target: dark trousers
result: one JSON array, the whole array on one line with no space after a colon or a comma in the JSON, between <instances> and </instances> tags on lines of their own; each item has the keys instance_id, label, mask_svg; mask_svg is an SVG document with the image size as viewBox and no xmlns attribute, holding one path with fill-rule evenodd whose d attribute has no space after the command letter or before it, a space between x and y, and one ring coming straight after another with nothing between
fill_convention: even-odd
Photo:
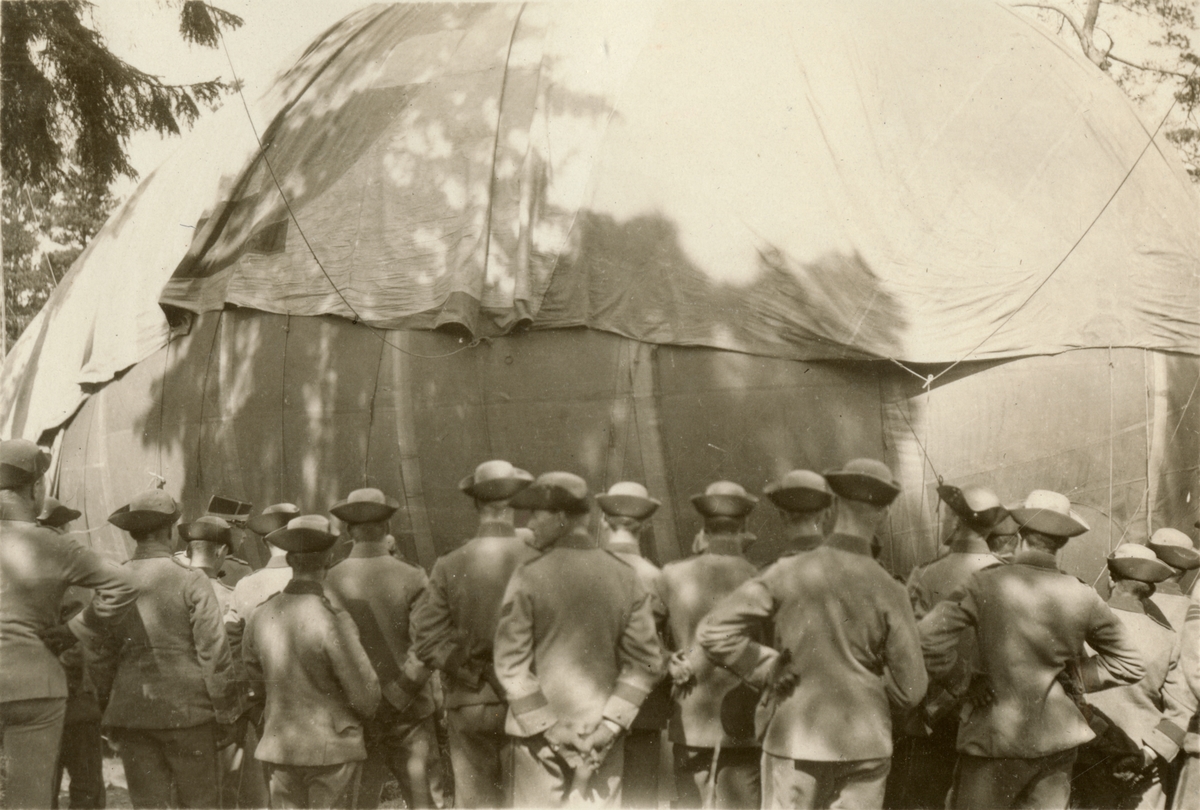
<instances>
[{"instance_id":1,"label":"dark trousers","mask_svg":"<svg viewBox=\"0 0 1200 810\"><path fill-rule=\"evenodd\" d=\"M52 808L58 808L58 796L64 771L69 775L69 807L73 810L80 808L105 809L106 795L103 774L103 743L99 721L85 721L64 725L61 748L55 775Z\"/></svg>"},{"instance_id":2,"label":"dark trousers","mask_svg":"<svg viewBox=\"0 0 1200 810\"><path fill-rule=\"evenodd\" d=\"M662 743L662 731L658 729L635 729L630 730L625 739L624 746L624 767L622 779L622 806L626 808L658 808L660 763Z\"/></svg>"},{"instance_id":3,"label":"dark trousers","mask_svg":"<svg viewBox=\"0 0 1200 810\"><path fill-rule=\"evenodd\" d=\"M953 810L1004 810L1008 808L1027 808L1031 810L1054 810L1067 807L1071 791L1071 776L1078 749L1069 749L1052 755L1032 758L992 758L960 754L949 806Z\"/></svg>"},{"instance_id":4,"label":"dark trousers","mask_svg":"<svg viewBox=\"0 0 1200 810\"><path fill-rule=\"evenodd\" d=\"M304 808L354 808L356 804L357 781L361 770L361 762L356 761L325 766L305 766L285 765L266 763L269 773L270 807L274 810Z\"/></svg>"},{"instance_id":5,"label":"dark trousers","mask_svg":"<svg viewBox=\"0 0 1200 810\"><path fill-rule=\"evenodd\" d=\"M364 724L364 739L368 759L363 763L359 795L359 807L370 809L378 807L384 782L388 771L395 776L406 804L410 810L425 810L434 807L430 786L431 769L439 766L439 753L433 716L418 721L402 720L386 700L374 718Z\"/></svg>"},{"instance_id":6,"label":"dark trousers","mask_svg":"<svg viewBox=\"0 0 1200 810\"><path fill-rule=\"evenodd\" d=\"M125 771L131 803L136 808L165 808L171 805L173 785L179 806L189 808L219 808L219 794L217 754L215 744L215 724L211 721L202 725L178 729L147 729L113 728L113 734Z\"/></svg>"},{"instance_id":7,"label":"dark trousers","mask_svg":"<svg viewBox=\"0 0 1200 810\"><path fill-rule=\"evenodd\" d=\"M221 773L221 808L261 808L268 806L268 791L263 764L253 757L259 740L253 724L247 724L246 733L238 743L218 752L218 762Z\"/></svg>"},{"instance_id":8,"label":"dark trousers","mask_svg":"<svg viewBox=\"0 0 1200 810\"><path fill-rule=\"evenodd\" d=\"M53 781L61 739L65 714L66 697L5 701L0 702L0 731L3 741L3 760L0 764L0 790L5 808L51 808L54 785Z\"/></svg>"},{"instance_id":9,"label":"dark trousers","mask_svg":"<svg viewBox=\"0 0 1200 810\"><path fill-rule=\"evenodd\" d=\"M450 756L454 778L455 806L461 808L493 808L506 807L511 804L512 765L512 750L510 738L503 732L507 709L506 704L480 704L449 708L446 713Z\"/></svg>"},{"instance_id":10,"label":"dark trousers","mask_svg":"<svg viewBox=\"0 0 1200 810\"><path fill-rule=\"evenodd\" d=\"M760 748L722 748L717 763L714 808L757 808L761 805ZM714 749L674 744L673 759L677 798L671 805L677 808L700 808L709 791L708 783L711 773Z\"/></svg>"},{"instance_id":11,"label":"dark trousers","mask_svg":"<svg viewBox=\"0 0 1200 810\"><path fill-rule=\"evenodd\" d=\"M958 754L956 748L958 725L956 717L936 724L928 736L901 735L897 737L885 792L884 807L899 810L942 810L953 782Z\"/></svg>"},{"instance_id":12,"label":"dark trousers","mask_svg":"<svg viewBox=\"0 0 1200 810\"><path fill-rule=\"evenodd\" d=\"M544 808L583 804L606 807L618 807L622 798L621 776L623 769L623 738L617 739L607 757L584 784L580 784L576 770L561 756L551 750L543 735L539 734L528 738L513 739L513 806L519 808Z\"/></svg>"},{"instance_id":13,"label":"dark trousers","mask_svg":"<svg viewBox=\"0 0 1200 810\"><path fill-rule=\"evenodd\" d=\"M890 758L841 761L807 761L778 757L763 753L763 808L795 808L799 810L815 810L819 808L831 808L862 810L876 810L882 806L886 780L890 767Z\"/></svg>"}]
</instances>

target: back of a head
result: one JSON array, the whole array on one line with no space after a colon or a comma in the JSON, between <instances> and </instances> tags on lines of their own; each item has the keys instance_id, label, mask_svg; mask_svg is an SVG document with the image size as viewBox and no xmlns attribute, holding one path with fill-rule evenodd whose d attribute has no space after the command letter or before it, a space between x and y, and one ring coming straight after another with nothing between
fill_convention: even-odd
<instances>
[{"instance_id":1,"label":"back of a head","mask_svg":"<svg viewBox=\"0 0 1200 810\"><path fill-rule=\"evenodd\" d=\"M331 550L303 552L287 552L286 561L295 574L312 574L322 572L328 567L331 557Z\"/></svg>"},{"instance_id":2,"label":"back of a head","mask_svg":"<svg viewBox=\"0 0 1200 810\"><path fill-rule=\"evenodd\" d=\"M745 519L741 518L725 516L705 516L703 519L703 526L705 534L710 536L719 535L737 534L744 530L745 523Z\"/></svg>"}]
</instances>

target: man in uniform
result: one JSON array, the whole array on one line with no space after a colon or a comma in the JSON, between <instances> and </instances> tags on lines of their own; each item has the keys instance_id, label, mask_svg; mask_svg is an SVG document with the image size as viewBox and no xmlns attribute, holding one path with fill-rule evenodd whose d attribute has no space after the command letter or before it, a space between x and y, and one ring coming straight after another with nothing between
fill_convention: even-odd
<instances>
[{"instance_id":1,"label":"man in uniform","mask_svg":"<svg viewBox=\"0 0 1200 810\"><path fill-rule=\"evenodd\" d=\"M132 803L137 807L168 807L173 783L180 806L207 808L219 806L217 751L233 740L233 724L241 712L238 687L216 597L206 575L173 559L170 549L172 529L179 517L179 507L168 493L155 489L142 493L109 517L109 522L128 532L138 544L133 557L125 564L140 594L136 609L116 627L95 668L99 693L110 694L104 720L121 755Z\"/></svg>"},{"instance_id":2,"label":"man in uniform","mask_svg":"<svg viewBox=\"0 0 1200 810\"><path fill-rule=\"evenodd\" d=\"M1088 696L1092 728L1102 733L1081 747L1074 771L1072 805L1085 808L1138 808L1142 810L1166 810L1172 783L1170 765L1180 751L1195 703L1180 667L1180 636L1149 598L1156 584L1174 575L1171 567L1157 559L1151 550L1139 544L1123 543L1108 558L1107 565L1113 584L1108 604L1143 658L1146 674L1138 683L1111 688Z\"/></svg>"},{"instance_id":3,"label":"man in uniform","mask_svg":"<svg viewBox=\"0 0 1200 810\"><path fill-rule=\"evenodd\" d=\"M89 638L132 611L138 593L127 572L71 539L35 523L45 499L44 475L49 466L49 457L33 442L17 439L0 442L0 727L5 762L0 790L5 808L50 808L68 693L67 678L57 656L78 638ZM64 626L59 613L65 591L73 585L95 590L91 604Z\"/></svg>"},{"instance_id":4,"label":"man in uniform","mask_svg":"<svg viewBox=\"0 0 1200 810\"><path fill-rule=\"evenodd\" d=\"M658 590L668 614L668 645L673 652L669 666L674 688L675 704L669 728L678 801L675 805L682 808L709 806L720 808L758 807L760 803L760 750L754 734L754 713L758 695L729 670L713 664L695 642L698 624L720 600L755 575L757 568L743 557L745 522L758 501L740 485L726 480L709 484L704 493L692 497L693 506L702 517L707 547L701 554L665 565Z\"/></svg>"},{"instance_id":5,"label":"man in uniform","mask_svg":"<svg viewBox=\"0 0 1200 810\"><path fill-rule=\"evenodd\" d=\"M642 555L641 540L647 522L662 503L650 497L645 487L638 482L617 482L605 493L595 498L602 513L606 535L604 547L633 567L642 585L650 595L658 634L661 643L664 634L667 615L665 607L658 595L661 570ZM662 732L670 716L672 706L670 679L662 679L643 703L624 741L624 768L622 776L622 805L631 808L655 807L658 802Z\"/></svg>"},{"instance_id":6,"label":"man in uniform","mask_svg":"<svg viewBox=\"0 0 1200 810\"><path fill-rule=\"evenodd\" d=\"M873 459L857 459L824 476L837 497L835 526L823 545L811 551L784 558L734 591L702 621L696 637L708 656L766 692L757 723L763 750L763 807L808 807L881 808L892 748L891 709L910 710L923 698L927 684L916 627L903 586L871 559L871 541L900 490L887 466ZM765 619L773 623L773 639L770 647L753 642L754 628Z\"/></svg>"},{"instance_id":7,"label":"man in uniform","mask_svg":"<svg viewBox=\"0 0 1200 810\"><path fill-rule=\"evenodd\" d=\"M329 510L348 525L353 545L347 558L330 568L324 583L333 601L344 607L356 623L361 641L380 680L384 700L375 716L365 725L365 740L368 757L363 767L360 807L377 808L387 770L395 774L408 807L417 810L434 807L430 788L431 770L440 764L433 717L434 705L428 670L410 650L409 622L412 606L424 590L427 578L423 570L392 557L387 549L388 520L399 507L399 503L373 487L353 491Z\"/></svg>"},{"instance_id":8,"label":"man in uniform","mask_svg":"<svg viewBox=\"0 0 1200 810\"><path fill-rule=\"evenodd\" d=\"M550 807L581 799L615 806L620 800L623 763L621 734L631 725L641 705L662 674L662 652L655 629L651 599L629 565L611 553L596 547L586 529L591 499L585 480L568 472L545 473L511 500L515 508L533 510L528 524L542 555L517 568L509 583L502 606L494 646L495 671L510 703L506 729L514 738L514 805L520 807Z\"/></svg>"},{"instance_id":9,"label":"man in uniform","mask_svg":"<svg viewBox=\"0 0 1200 810\"><path fill-rule=\"evenodd\" d=\"M1200 552L1195 549L1187 535L1180 531L1170 528L1160 528L1152 534L1148 546L1160 560L1172 569L1172 575L1156 585L1150 598L1162 611L1176 632L1182 629L1188 608L1195 602L1181 590L1181 579L1191 571L1200 568Z\"/></svg>"},{"instance_id":10,"label":"man in uniform","mask_svg":"<svg viewBox=\"0 0 1200 810\"><path fill-rule=\"evenodd\" d=\"M1021 530L1015 562L975 572L956 597L939 603L920 625L927 668L932 677L957 684L967 663L958 656L960 632L973 628L979 643L978 673L973 677L965 699L957 744L959 759L950 801L951 808L1066 808L1077 747L1094 736L1078 706L1079 693L1137 681L1146 673L1139 654L1114 613L1088 585L1058 570L1056 555L1070 538L1088 532L1088 525L1072 511L1066 495L1036 489L1011 513ZM1084 642L1096 651L1094 656L1084 658Z\"/></svg>"},{"instance_id":11,"label":"man in uniform","mask_svg":"<svg viewBox=\"0 0 1200 810\"><path fill-rule=\"evenodd\" d=\"M232 532L230 524L222 518L206 515L190 523L181 524L178 532L186 544L186 556L191 567L204 573L208 579L220 608L223 624L231 610L233 598L233 587L225 583L220 577L222 565L232 548Z\"/></svg>"},{"instance_id":12,"label":"man in uniform","mask_svg":"<svg viewBox=\"0 0 1200 810\"><path fill-rule=\"evenodd\" d=\"M938 603L950 597L978 570L1002 563L991 550L988 540L995 534L1016 533L1015 523L994 492L981 486L958 487L944 483L937 488L938 495L956 517L957 522L944 544L947 552L932 562L914 569L908 578L907 589L915 618L919 621ZM922 706L908 716L896 741L885 806L900 808L941 808L952 783L956 759L957 705L967 683L944 686L936 684L931 687ZM965 632L960 638L959 655L971 662L977 658L974 635Z\"/></svg>"},{"instance_id":13,"label":"man in uniform","mask_svg":"<svg viewBox=\"0 0 1200 810\"><path fill-rule=\"evenodd\" d=\"M751 555L760 568L765 568L786 554L812 550L823 542L827 529L827 521L833 496L824 477L810 470L797 469L789 472L779 480L768 484L763 493L777 507L783 526L782 542L755 545Z\"/></svg>"},{"instance_id":14,"label":"man in uniform","mask_svg":"<svg viewBox=\"0 0 1200 810\"><path fill-rule=\"evenodd\" d=\"M249 617L244 638L244 658L249 677L256 685L255 694L265 701L263 735L254 754L269 767L271 808L309 808L354 807L356 782L366 753L363 727L381 702L380 686L350 614L330 603L322 586L335 538L325 517L310 515L295 518L267 537L271 544L284 550L293 576L280 593L269 598Z\"/></svg>"},{"instance_id":15,"label":"man in uniform","mask_svg":"<svg viewBox=\"0 0 1200 810\"><path fill-rule=\"evenodd\" d=\"M414 606L410 618L413 653L430 668L442 671L446 692L446 714L456 807L491 808L506 806L511 800L511 747L504 729L507 704L495 678L492 660L493 644L502 598L512 573L520 564L537 556L537 551L517 535L510 499L532 482L533 476L503 460L485 461L459 483L460 490L473 500L480 521L474 538L435 562L426 589Z\"/></svg>"},{"instance_id":16,"label":"man in uniform","mask_svg":"<svg viewBox=\"0 0 1200 810\"><path fill-rule=\"evenodd\" d=\"M1200 714L1193 713L1185 740L1183 761L1177 783L1172 810L1200 810ZM1194 699L1200 701L1200 604L1194 603L1188 608L1182 633L1181 667Z\"/></svg>"}]
</instances>

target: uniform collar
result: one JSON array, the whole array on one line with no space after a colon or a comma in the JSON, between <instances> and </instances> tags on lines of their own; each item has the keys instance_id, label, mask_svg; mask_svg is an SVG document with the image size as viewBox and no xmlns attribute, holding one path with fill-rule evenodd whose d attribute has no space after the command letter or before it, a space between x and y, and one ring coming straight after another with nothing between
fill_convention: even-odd
<instances>
[{"instance_id":1,"label":"uniform collar","mask_svg":"<svg viewBox=\"0 0 1200 810\"><path fill-rule=\"evenodd\" d=\"M614 552L626 553L641 556L641 550L637 538L624 529L620 529L613 532L606 544L607 549Z\"/></svg>"},{"instance_id":2,"label":"uniform collar","mask_svg":"<svg viewBox=\"0 0 1200 810\"><path fill-rule=\"evenodd\" d=\"M1113 593L1108 600L1109 608L1143 615L1147 613L1144 603L1132 595L1125 593Z\"/></svg>"},{"instance_id":3,"label":"uniform collar","mask_svg":"<svg viewBox=\"0 0 1200 810\"><path fill-rule=\"evenodd\" d=\"M281 568L290 568L286 560L286 555L279 555L270 557L264 567L276 569Z\"/></svg>"},{"instance_id":4,"label":"uniform collar","mask_svg":"<svg viewBox=\"0 0 1200 810\"><path fill-rule=\"evenodd\" d=\"M475 537L516 537L516 532L514 526L510 523L500 520L485 520L480 522Z\"/></svg>"},{"instance_id":5,"label":"uniform collar","mask_svg":"<svg viewBox=\"0 0 1200 810\"><path fill-rule=\"evenodd\" d=\"M132 557L134 560L160 558L172 558L173 554L165 544L157 541L148 541L138 543Z\"/></svg>"},{"instance_id":6,"label":"uniform collar","mask_svg":"<svg viewBox=\"0 0 1200 810\"><path fill-rule=\"evenodd\" d=\"M730 556L743 556L742 542L738 536L706 536L707 544L706 553L710 554Z\"/></svg>"},{"instance_id":7,"label":"uniform collar","mask_svg":"<svg viewBox=\"0 0 1200 810\"><path fill-rule=\"evenodd\" d=\"M872 557L870 540L857 536L839 533L833 533L824 540L824 545L833 548L870 557Z\"/></svg>"},{"instance_id":8,"label":"uniform collar","mask_svg":"<svg viewBox=\"0 0 1200 810\"><path fill-rule=\"evenodd\" d=\"M1058 571L1057 559L1055 555L1045 551L1034 549L1027 549L1016 554L1012 564L1021 564L1051 570Z\"/></svg>"},{"instance_id":9,"label":"uniform collar","mask_svg":"<svg viewBox=\"0 0 1200 810\"><path fill-rule=\"evenodd\" d=\"M32 505L14 493L4 490L0 490L0 520L36 523L37 514Z\"/></svg>"},{"instance_id":10,"label":"uniform collar","mask_svg":"<svg viewBox=\"0 0 1200 810\"><path fill-rule=\"evenodd\" d=\"M324 596L324 589L321 583L308 580L301 580L293 579L284 587L283 592L288 594L299 595L307 594L311 595Z\"/></svg>"},{"instance_id":11,"label":"uniform collar","mask_svg":"<svg viewBox=\"0 0 1200 810\"><path fill-rule=\"evenodd\" d=\"M390 556L385 545L373 543L354 543L347 558L374 558Z\"/></svg>"},{"instance_id":12,"label":"uniform collar","mask_svg":"<svg viewBox=\"0 0 1200 810\"><path fill-rule=\"evenodd\" d=\"M1168 595L1184 596L1179 581L1173 578L1156 584L1156 593Z\"/></svg>"},{"instance_id":13,"label":"uniform collar","mask_svg":"<svg viewBox=\"0 0 1200 810\"><path fill-rule=\"evenodd\" d=\"M573 531L560 539L554 544L554 548L589 549L596 548L596 545L588 533L584 529L580 528Z\"/></svg>"},{"instance_id":14,"label":"uniform collar","mask_svg":"<svg viewBox=\"0 0 1200 810\"><path fill-rule=\"evenodd\" d=\"M788 554L810 551L822 545L825 540L825 536L821 534L811 534L809 535L802 535L788 540L784 540L783 544Z\"/></svg>"}]
</instances>

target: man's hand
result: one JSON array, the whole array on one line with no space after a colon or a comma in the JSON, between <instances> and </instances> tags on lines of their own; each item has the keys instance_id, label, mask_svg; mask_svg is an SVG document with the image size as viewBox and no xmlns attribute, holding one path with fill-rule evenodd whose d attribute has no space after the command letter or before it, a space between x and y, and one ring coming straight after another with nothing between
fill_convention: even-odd
<instances>
[{"instance_id":1,"label":"man's hand","mask_svg":"<svg viewBox=\"0 0 1200 810\"><path fill-rule=\"evenodd\" d=\"M586 751L584 741L579 734L562 721L558 721L544 732L543 735L553 751L562 755L568 753L572 750L577 753L581 754Z\"/></svg>"},{"instance_id":2,"label":"man's hand","mask_svg":"<svg viewBox=\"0 0 1200 810\"><path fill-rule=\"evenodd\" d=\"M216 725L215 738L215 746L218 751L237 744L242 735L239 734L239 728L244 728L243 724L236 720L234 723L219 723Z\"/></svg>"},{"instance_id":3,"label":"man's hand","mask_svg":"<svg viewBox=\"0 0 1200 810\"><path fill-rule=\"evenodd\" d=\"M585 755L590 761L593 768L599 768L610 752L621 730L612 721L604 720L584 739Z\"/></svg>"},{"instance_id":4,"label":"man's hand","mask_svg":"<svg viewBox=\"0 0 1200 810\"><path fill-rule=\"evenodd\" d=\"M977 672L972 678L964 696L965 702L979 710L986 709L995 703L995 694L986 675Z\"/></svg>"},{"instance_id":5,"label":"man's hand","mask_svg":"<svg viewBox=\"0 0 1200 810\"><path fill-rule=\"evenodd\" d=\"M1158 758L1158 753L1148 746L1143 745L1142 749L1143 759L1143 767L1148 768L1154 766Z\"/></svg>"},{"instance_id":6,"label":"man's hand","mask_svg":"<svg viewBox=\"0 0 1200 810\"><path fill-rule=\"evenodd\" d=\"M381 689L382 694L387 701L392 706L399 712L404 712L412 702L417 695L404 689L400 684L399 680L392 680L382 686Z\"/></svg>"},{"instance_id":7,"label":"man's hand","mask_svg":"<svg viewBox=\"0 0 1200 810\"><path fill-rule=\"evenodd\" d=\"M78 640L66 624L56 624L38 631L38 635L45 645L56 657L77 644Z\"/></svg>"}]
</instances>

